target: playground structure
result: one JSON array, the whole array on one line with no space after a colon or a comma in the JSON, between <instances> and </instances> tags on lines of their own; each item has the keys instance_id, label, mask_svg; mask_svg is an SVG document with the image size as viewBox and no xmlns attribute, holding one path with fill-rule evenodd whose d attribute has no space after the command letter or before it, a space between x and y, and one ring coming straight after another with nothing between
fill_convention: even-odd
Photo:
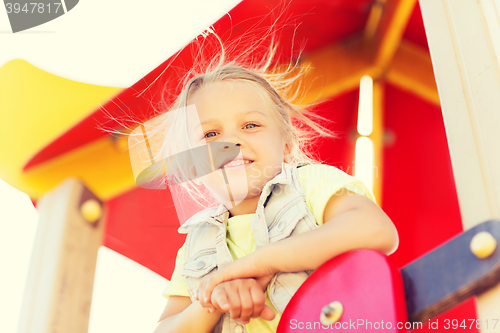
<instances>
[{"instance_id":1,"label":"playground structure","mask_svg":"<svg viewBox=\"0 0 500 333\"><path fill-rule=\"evenodd\" d=\"M301 84L308 89L302 103L319 102L317 112L335 121L335 130L344 134L338 139L318 143L318 154L327 163L353 174L356 139L362 136L356 131L359 82L366 74L373 78L373 132L367 136L374 144L374 176L373 191L378 203L396 224L400 237L400 248L389 258L397 271L437 246L483 222L500 217L500 112L500 22L495 14L499 9L495 0L466 1L402 0L292 2L287 9L298 25L297 29L282 28L278 63L285 63L297 55L302 40L306 40L300 61L310 67ZM13 186L29 194L40 213L40 223L27 290L19 333L30 333L41 327L54 332L87 332L94 270L98 246L104 245L168 278L172 273L176 252L185 239L176 232L179 223L169 191L152 191L137 187L130 165L125 136L112 135L102 130L103 126L120 130L123 124L109 122L108 113L117 118L132 114L138 121L150 119L162 89L176 89L181 74L175 68L189 68L193 63L191 43L177 55L167 60L129 88L102 87L71 81L45 72L22 60L11 61L0 68L0 122L2 137L0 144L0 176ZM244 33L268 26L273 22L272 15L262 19L269 9L280 6L280 1L244 0L214 24L213 28L225 42L235 41ZM443 319L494 319L500 300L498 287L491 287L476 299L463 300L453 308L438 315ZM467 270L471 263L463 258L462 267ZM403 301L394 311L401 311L407 304ZM444 271L443 275L455 279L453 273Z\"/></svg>"}]
</instances>

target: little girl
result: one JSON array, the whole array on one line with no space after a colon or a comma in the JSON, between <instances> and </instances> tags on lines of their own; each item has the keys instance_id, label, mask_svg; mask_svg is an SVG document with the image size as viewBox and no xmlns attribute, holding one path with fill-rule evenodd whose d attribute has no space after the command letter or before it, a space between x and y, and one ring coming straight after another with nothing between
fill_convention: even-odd
<instances>
[{"instance_id":1,"label":"little girl","mask_svg":"<svg viewBox=\"0 0 500 333\"><path fill-rule=\"evenodd\" d=\"M282 312L295 292L313 271L333 257L352 249L367 248L390 254L397 248L398 240L397 232L391 220L377 205L373 196L363 183L334 167L317 163L306 151L306 144L314 132L332 137L332 133L309 118L320 118L289 102L281 91L264 72L231 63L221 63L204 73L194 76L186 83L173 108L177 110L164 131L170 145L162 151L169 153L195 147L209 146L213 172L205 173L197 165L203 163L193 158L189 165L178 166L178 174L189 174L193 177L182 186L203 186L220 204L195 214L182 225L178 232L187 233L186 243L178 251L174 272L163 294L168 300L154 333L179 332L231 332L240 333L275 332ZM238 150L236 156L218 165L214 162L216 158L215 143L220 143L224 149L233 148ZM192 118L186 106L195 111ZM175 162L169 172L175 172Z\"/></svg>"}]
</instances>

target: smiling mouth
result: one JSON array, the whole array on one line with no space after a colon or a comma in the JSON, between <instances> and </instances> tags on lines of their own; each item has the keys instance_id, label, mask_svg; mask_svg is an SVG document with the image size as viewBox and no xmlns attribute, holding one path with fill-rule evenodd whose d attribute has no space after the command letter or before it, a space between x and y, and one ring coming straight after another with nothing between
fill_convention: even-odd
<instances>
[{"instance_id":1,"label":"smiling mouth","mask_svg":"<svg viewBox=\"0 0 500 333\"><path fill-rule=\"evenodd\" d=\"M251 160L245 160L239 159L237 160L233 160L221 166L221 169L237 167L247 165L249 165L254 162Z\"/></svg>"}]
</instances>

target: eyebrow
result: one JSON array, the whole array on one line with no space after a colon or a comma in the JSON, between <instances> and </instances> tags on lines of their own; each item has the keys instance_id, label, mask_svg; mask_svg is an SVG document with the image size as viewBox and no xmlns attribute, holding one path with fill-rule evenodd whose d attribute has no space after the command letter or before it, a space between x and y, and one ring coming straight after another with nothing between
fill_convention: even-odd
<instances>
[{"instance_id":1,"label":"eyebrow","mask_svg":"<svg viewBox=\"0 0 500 333\"><path fill-rule=\"evenodd\" d=\"M198 124L193 128L196 129L200 126L203 125L213 122L217 121L214 119L207 119L207 120ZM252 110L250 111L244 112L243 115L245 115L253 113L258 113L264 116L264 117L268 117L262 112L257 110Z\"/></svg>"}]
</instances>

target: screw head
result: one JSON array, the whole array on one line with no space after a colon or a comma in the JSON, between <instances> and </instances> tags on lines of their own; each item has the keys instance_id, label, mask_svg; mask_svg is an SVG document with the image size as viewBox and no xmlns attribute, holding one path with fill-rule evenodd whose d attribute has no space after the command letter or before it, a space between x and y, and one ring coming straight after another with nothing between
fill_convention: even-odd
<instances>
[{"instance_id":1,"label":"screw head","mask_svg":"<svg viewBox=\"0 0 500 333\"><path fill-rule=\"evenodd\" d=\"M329 325L336 323L340 318L342 316L343 310L343 306L340 302L336 301L333 302L323 307L320 316L320 321L322 324Z\"/></svg>"},{"instance_id":2,"label":"screw head","mask_svg":"<svg viewBox=\"0 0 500 333\"><path fill-rule=\"evenodd\" d=\"M477 257L481 259L487 258L489 256L495 251L497 244L496 240L489 232L484 231L476 234L472 239L470 243L470 248L472 253Z\"/></svg>"},{"instance_id":3,"label":"screw head","mask_svg":"<svg viewBox=\"0 0 500 333\"><path fill-rule=\"evenodd\" d=\"M90 199L86 201L85 201L81 207L80 209L82 214L87 221L91 223L92 223L98 220L102 215L102 208L100 204L95 200L94 199Z\"/></svg>"}]
</instances>

